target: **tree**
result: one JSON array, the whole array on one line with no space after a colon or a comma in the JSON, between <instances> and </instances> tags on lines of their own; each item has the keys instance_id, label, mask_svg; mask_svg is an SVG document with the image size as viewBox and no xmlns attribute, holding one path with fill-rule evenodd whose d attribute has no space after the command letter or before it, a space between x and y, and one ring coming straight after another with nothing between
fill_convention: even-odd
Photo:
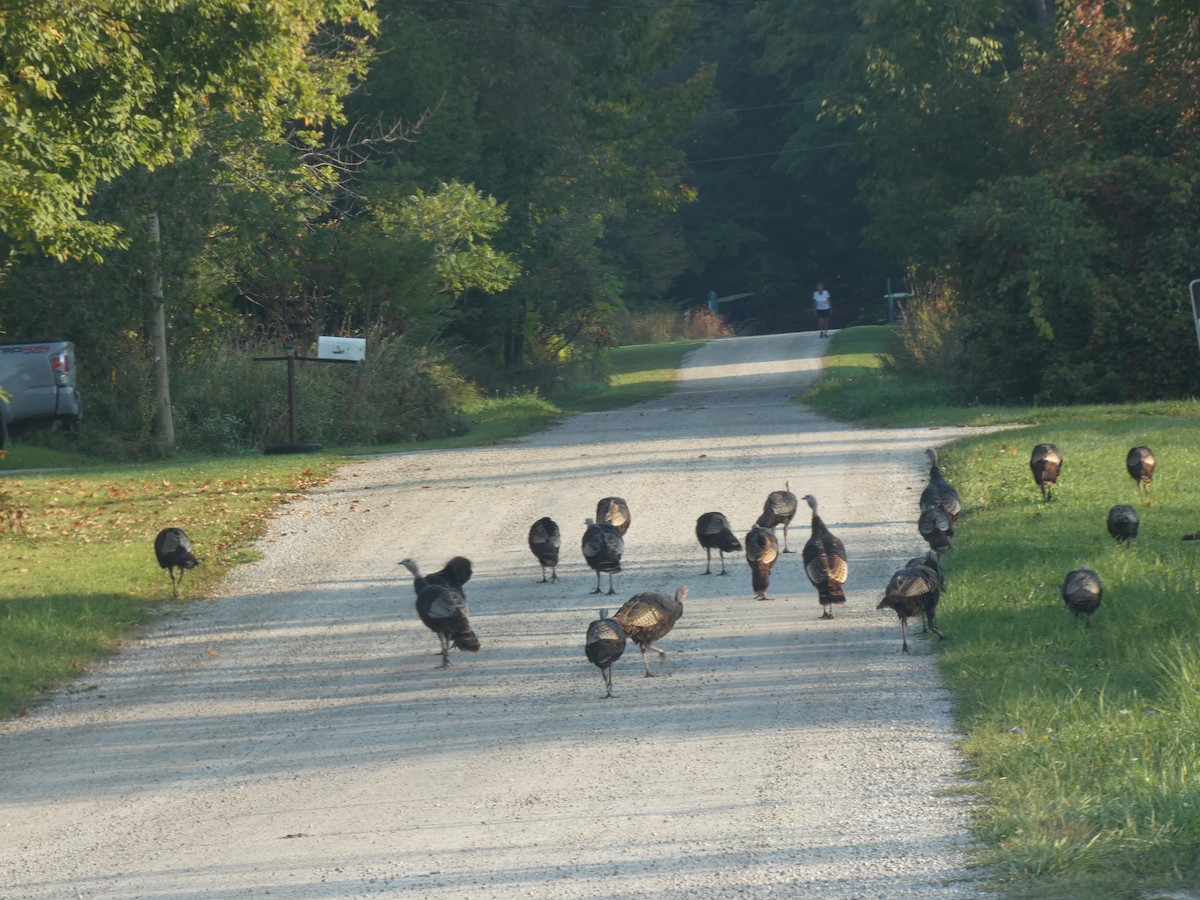
<instances>
[{"instance_id":1,"label":"tree","mask_svg":"<svg viewBox=\"0 0 1200 900\"><path fill-rule=\"evenodd\" d=\"M245 3L240 0L198 0L184 4L168 0L135 0L117 5L99 0L79 0L69 3L23 3L0 12L0 233L9 255L41 250L57 258L98 254L122 240L114 223L90 220L87 207L98 186L138 166L155 168L190 154L200 139L205 118L214 109L258 121L269 131L282 133L289 122L298 121L310 128L338 115L340 98L364 65L364 42L375 26L369 0L277 0L271 3Z\"/></svg>"},{"instance_id":2,"label":"tree","mask_svg":"<svg viewBox=\"0 0 1200 900\"><path fill-rule=\"evenodd\" d=\"M679 253L654 253L671 244L664 218L690 198L673 142L688 128L706 86L705 76L655 87L651 81L691 21L682 4L630 3L436 4L391 0L385 4L381 54L363 95L351 101L352 114L371 115L390 108L409 120L425 116L419 137L385 162L395 179L428 192L449 179L468 184L503 203L508 218L493 243L520 266L522 277L502 294L476 288L464 293L450 337L473 348L485 371L520 367L532 358L545 359L592 325L610 330L627 297L646 297L671 278L679 265ZM621 239L625 233L656 234L655 242L642 243Z\"/></svg>"}]
</instances>

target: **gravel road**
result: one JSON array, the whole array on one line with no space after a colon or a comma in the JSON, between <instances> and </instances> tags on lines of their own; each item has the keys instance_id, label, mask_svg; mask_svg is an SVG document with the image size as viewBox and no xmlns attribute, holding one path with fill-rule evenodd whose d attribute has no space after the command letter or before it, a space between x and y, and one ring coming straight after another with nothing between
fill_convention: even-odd
<instances>
[{"instance_id":1,"label":"gravel road","mask_svg":"<svg viewBox=\"0 0 1200 900\"><path fill-rule=\"evenodd\" d=\"M928 474L922 450L962 434L951 430L871 430L838 424L788 400L816 375L826 343L809 333L719 340L691 354L671 397L615 412L578 416L521 442L492 448L412 453L360 460L272 522L260 561L234 572L215 599L190 604L24 718L0 725L0 896L16 898L344 898L403 894L431 898L755 897L880 898L979 896L966 860L971 848L948 701L924 635L902 656L897 618L874 608L893 569L925 549L915 529L918 494ZM697 515L718 508L744 534L770 491L789 483L796 494L812 493L851 557L846 604L825 622L797 553L780 558L767 602L753 601L745 557L731 556L729 577L703 576L704 554L693 538ZM638 590L671 591L690 586L684 616L660 645L668 652L664 677L646 678L635 646L614 666L614 699L604 701L601 676L582 656L583 633L601 605L613 609ZM457 553L472 558L476 572L466 591L482 652L452 654L453 668L438 669L437 640L414 615L411 579L397 561L411 555L430 571ZM584 520L610 493L625 497L633 513L616 597L591 595L596 580L579 553ZM565 532L560 582L545 584L525 542L528 526L546 514ZM954 637L952 557L940 623ZM810 532L803 503L788 537L798 550Z\"/></svg>"}]
</instances>

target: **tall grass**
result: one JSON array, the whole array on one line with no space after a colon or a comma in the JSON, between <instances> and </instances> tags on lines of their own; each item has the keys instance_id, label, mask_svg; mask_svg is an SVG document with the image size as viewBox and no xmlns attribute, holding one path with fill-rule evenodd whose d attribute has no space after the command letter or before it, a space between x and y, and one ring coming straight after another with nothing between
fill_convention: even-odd
<instances>
[{"instance_id":1,"label":"tall grass","mask_svg":"<svg viewBox=\"0 0 1200 900\"><path fill-rule=\"evenodd\" d=\"M940 667L954 698L964 753L978 798L975 829L1000 892L1015 897L1145 896L1147 891L1200 885L1200 544L1179 539L1200 527L1200 405L1191 399L1173 403L989 410L987 425L1008 420L1013 428L962 440L941 453L946 473L963 496L965 511L957 526L954 550L942 560L950 586L939 607L939 621L952 639L937 646ZM861 409L875 421L981 423L981 410L933 406L921 387L906 392L906 377L869 359L872 345L883 355L891 338L883 330L851 329L834 337L827 370L832 376L813 393L827 410ZM1059 594L1065 573L1085 563L1096 569L1106 587L1091 629L1075 624ZM1027 466L1032 446L1041 441L1055 442L1066 460L1053 503L1044 503ZM1130 547L1119 547L1105 531L1106 512L1114 503L1133 503L1142 518L1140 535ZM1148 496L1141 497L1123 465L1129 447L1151 445L1161 462Z\"/></svg>"}]
</instances>

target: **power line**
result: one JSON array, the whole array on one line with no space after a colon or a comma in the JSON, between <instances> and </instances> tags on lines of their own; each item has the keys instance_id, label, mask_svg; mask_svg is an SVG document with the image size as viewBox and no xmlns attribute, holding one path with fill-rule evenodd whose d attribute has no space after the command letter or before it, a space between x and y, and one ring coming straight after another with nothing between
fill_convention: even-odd
<instances>
[{"instance_id":1,"label":"power line","mask_svg":"<svg viewBox=\"0 0 1200 900\"><path fill-rule=\"evenodd\" d=\"M689 165L769 157L773 157L793 153L830 149L852 146L855 142L853 141L799 148L786 149L777 151L697 160L687 160Z\"/></svg>"}]
</instances>

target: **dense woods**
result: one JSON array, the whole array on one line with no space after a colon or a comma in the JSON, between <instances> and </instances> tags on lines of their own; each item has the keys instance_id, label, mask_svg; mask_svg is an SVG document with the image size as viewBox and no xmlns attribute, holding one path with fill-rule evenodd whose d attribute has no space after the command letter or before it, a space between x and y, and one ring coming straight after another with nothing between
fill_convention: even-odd
<instances>
[{"instance_id":1,"label":"dense woods","mask_svg":"<svg viewBox=\"0 0 1200 900\"><path fill-rule=\"evenodd\" d=\"M719 308L742 331L812 328L810 295L817 280L832 288L836 325L883 321L887 285L910 292L903 364L954 372L955 401L1084 402L1195 395L1200 383L1186 284L1200 273L1191 245L1199 230L1200 14L1181 0L1126 4L1007 0L698 2L563 0L432 3L421 0L293 0L249 5L231 0L20 3L0 13L0 326L9 340L56 335L77 343L89 443L122 454L252 449L285 433L281 367L255 362L292 344L306 356L320 333L366 337L367 363L354 367L300 366L311 438L378 443L460 430L463 407L482 391L539 390L595 374L631 314L702 310L711 296L748 295Z\"/></svg>"}]
</instances>

